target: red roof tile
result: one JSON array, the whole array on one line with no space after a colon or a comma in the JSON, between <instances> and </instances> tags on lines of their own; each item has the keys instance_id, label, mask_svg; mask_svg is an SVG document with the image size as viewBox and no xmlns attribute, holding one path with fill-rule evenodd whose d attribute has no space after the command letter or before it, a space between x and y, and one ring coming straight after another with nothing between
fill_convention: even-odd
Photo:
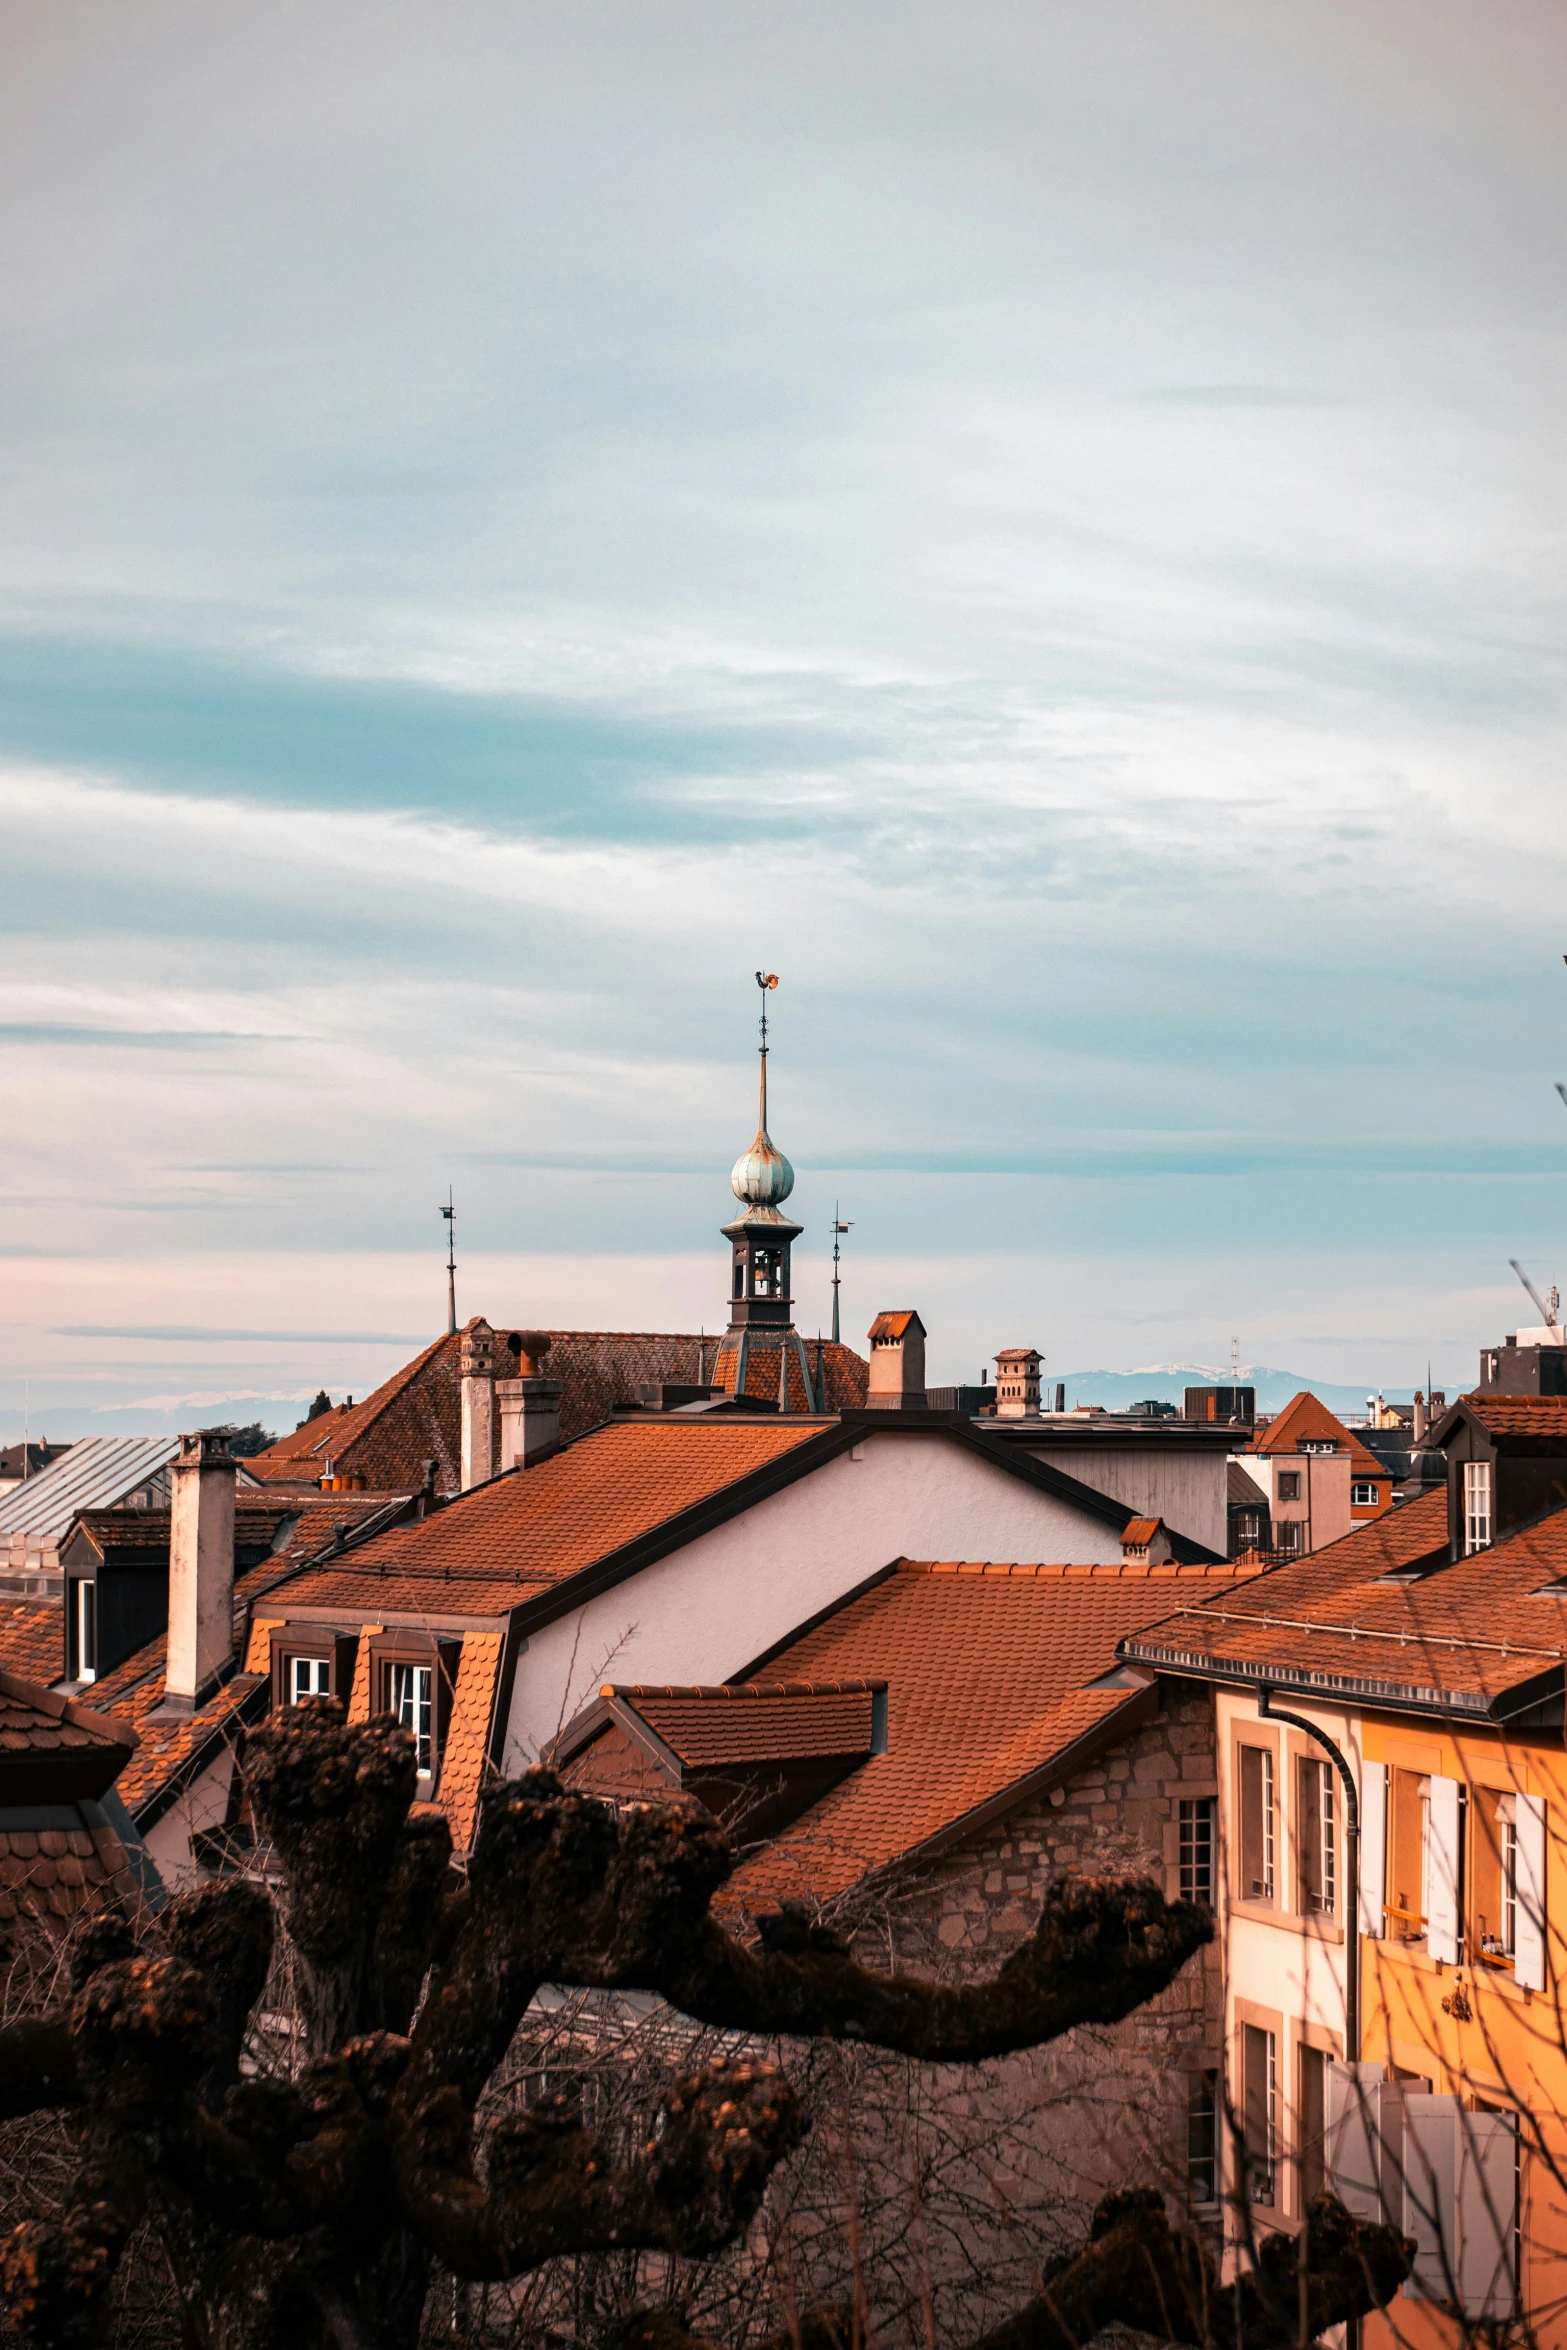
<instances>
[{"instance_id":1,"label":"red roof tile","mask_svg":"<svg viewBox=\"0 0 1567 2350\"><path fill-rule=\"evenodd\" d=\"M600 1696L620 1698L691 1769L869 1753L872 1731L873 1683L861 1680L750 1684L717 1688L605 1684Z\"/></svg>"},{"instance_id":2,"label":"red roof tile","mask_svg":"<svg viewBox=\"0 0 1567 2350\"><path fill-rule=\"evenodd\" d=\"M1457 1400L1490 1434L1500 1437L1517 1436L1555 1438L1567 1446L1567 1396L1539 1397L1501 1395L1475 1391Z\"/></svg>"},{"instance_id":3,"label":"red roof tile","mask_svg":"<svg viewBox=\"0 0 1567 2350\"><path fill-rule=\"evenodd\" d=\"M0 1804L73 1803L85 1798L97 1800L128 1761L137 1741L127 1726L32 1681L0 1669Z\"/></svg>"},{"instance_id":4,"label":"red roof tile","mask_svg":"<svg viewBox=\"0 0 1567 2350\"><path fill-rule=\"evenodd\" d=\"M1119 1716L1147 1699L1142 1689L1094 1689L1088 1685L1114 1669L1117 1639L1166 1611L1173 1588L1187 1581L1236 1591L1245 1579L1234 1567L1006 1566L901 1562L892 1574L771 1659L767 1670L792 1678L885 1678L888 1686L888 1752L871 1756L843 1782L739 1867L729 1889L733 1899L762 1909L790 1896L824 1899L937 1839L959 1836L1018 1787L1097 1732L1113 1737Z\"/></svg>"},{"instance_id":5,"label":"red roof tile","mask_svg":"<svg viewBox=\"0 0 1567 2350\"><path fill-rule=\"evenodd\" d=\"M534 1466L473 1489L425 1519L374 1537L342 1562L308 1570L286 1587L287 1606L445 1613L497 1614L613 1552L804 1443L820 1431L809 1422L658 1418L612 1422Z\"/></svg>"},{"instance_id":6,"label":"red roof tile","mask_svg":"<svg viewBox=\"0 0 1567 2350\"><path fill-rule=\"evenodd\" d=\"M1337 1417L1309 1391L1301 1391L1263 1428L1258 1429L1248 1450L1260 1456L1297 1453L1303 1444L1331 1442L1340 1453L1349 1453L1352 1477L1389 1481L1389 1471Z\"/></svg>"},{"instance_id":7,"label":"red roof tile","mask_svg":"<svg viewBox=\"0 0 1567 2350\"><path fill-rule=\"evenodd\" d=\"M28 1599L4 1598L0 1600L0 1667L25 1679L47 1685L62 1677L65 1671L64 1618L62 1603Z\"/></svg>"},{"instance_id":8,"label":"red roof tile","mask_svg":"<svg viewBox=\"0 0 1567 2350\"><path fill-rule=\"evenodd\" d=\"M1567 1533L1567 1511L1559 1512L1462 1561L1447 1564L1447 1494L1440 1487L1306 1559L1259 1576L1238 1601L1227 1598L1180 1611L1126 1639L1125 1655L1148 1664L1302 1688L1379 1694L1383 1703L1501 1716L1526 1701L1567 1661L1567 1587Z\"/></svg>"}]
</instances>

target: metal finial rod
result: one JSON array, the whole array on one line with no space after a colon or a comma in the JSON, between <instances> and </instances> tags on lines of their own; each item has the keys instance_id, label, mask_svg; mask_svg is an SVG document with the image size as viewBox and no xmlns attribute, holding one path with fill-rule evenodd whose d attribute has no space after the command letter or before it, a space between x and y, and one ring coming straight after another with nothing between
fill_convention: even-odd
<instances>
[{"instance_id":1,"label":"metal finial rod","mask_svg":"<svg viewBox=\"0 0 1567 2350\"><path fill-rule=\"evenodd\" d=\"M768 1036L767 999L768 992L776 989L779 983L778 976L758 969L754 975L761 994L760 1036L759 1131L765 1134L767 1125L767 1074Z\"/></svg>"},{"instance_id":2,"label":"metal finial rod","mask_svg":"<svg viewBox=\"0 0 1567 2350\"><path fill-rule=\"evenodd\" d=\"M456 1333L457 1325L455 1298L455 1258L454 1251L455 1229L455 1213L453 1193L449 1185L448 1202L441 1206L439 1212L448 1225L448 1334Z\"/></svg>"}]
</instances>

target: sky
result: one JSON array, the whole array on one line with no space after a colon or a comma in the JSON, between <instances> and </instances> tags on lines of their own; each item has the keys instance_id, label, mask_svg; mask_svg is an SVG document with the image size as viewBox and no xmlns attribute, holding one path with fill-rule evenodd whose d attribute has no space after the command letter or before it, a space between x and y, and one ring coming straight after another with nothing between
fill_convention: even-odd
<instances>
[{"instance_id":1,"label":"sky","mask_svg":"<svg viewBox=\"0 0 1567 2350\"><path fill-rule=\"evenodd\" d=\"M757 966L776 971L771 1130L797 1168L797 1320L828 1322L827 1224L842 1203L847 1337L889 1305L922 1311L934 1379L973 1378L999 1345L1041 1346L1047 1374L1241 1358L1327 1381L1470 1384L1477 1346L1534 1317L1506 1262L1564 1283L1567 549L1567 19L1556 0L894 5L358 0L0 2L0 1274L0 1435L122 1432L252 1416L286 1427L317 1387L362 1394L445 1323L441 1200L456 1195L460 1308L506 1324L713 1329L725 1318L727 1169L752 1134Z\"/></svg>"}]
</instances>

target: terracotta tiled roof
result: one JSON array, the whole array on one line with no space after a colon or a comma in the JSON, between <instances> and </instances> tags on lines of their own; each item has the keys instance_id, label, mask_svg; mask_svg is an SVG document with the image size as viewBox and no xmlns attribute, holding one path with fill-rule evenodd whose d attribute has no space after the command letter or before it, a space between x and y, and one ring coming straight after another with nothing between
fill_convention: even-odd
<instances>
[{"instance_id":1,"label":"terracotta tiled roof","mask_svg":"<svg viewBox=\"0 0 1567 2350\"><path fill-rule=\"evenodd\" d=\"M287 1606L390 1613L497 1614L587 1566L791 1451L820 1431L809 1422L656 1418L612 1422L529 1469L474 1489L422 1521L398 1527L371 1539L341 1563L310 1570L287 1586Z\"/></svg>"},{"instance_id":2,"label":"terracotta tiled roof","mask_svg":"<svg viewBox=\"0 0 1567 2350\"><path fill-rule=\"evenodd\" d=\"M1245 1580L1234 1567L1004 1566L901 1562L893 1573L769 1660L768 1673L809 1680L885 1677L888 1688L888 1745L739 1867L728 1890L732 1901L763 1909L786 1897L829 1898L871 1872L942 1841L959 1839L1084 1741L1118 1734L1124 1714L1150 1701L1142 1688L1097 1689L1089 1685L1114 1669L1117 1639L1166 1611L1173 1588L1186 1581L1236 1591Z\"/></svg>"},{"instance_id":3,"label":"terracotta tiled roof","mask_svg":"<svg viewBox=\"0 0 1567 2350\"><path fill-rule=\"evenodd\" d=\"M788 1367L788 1411L805 1414L818 1408L815 1390L819 1363L826 1394L824 1410L833 1413L864 1408L867 1399L869 1371L867 1362L851 1349L838 1343L808 1339L803 1342L812 1385L808 1387L801 1370L799 1349L791 1332L785 1350ZM780 1390L779 1353L774 1333L754 1333L747 1352L744 1397L766 1404L777 1405ZM726 1394L735 1395L739 1355L738 1342L726 1335L719 1343L708 1383Z\"/></svg>"},{"instance_id":4,"label":"terracotta tiled roof","mask_svg":"<svg viewBox=\"0 0 1567 2350\"><path fill-rule=\"evenodd\" d=\"M450 1718L440 1757L439 1804L448 1817L456 1849L465 1850L472 1839L488 1756L493 1709L504 1640L500 1633L469 1632L463 1638Z\"/></svg>"},{"instance_id":5,"label":"terracotta tiled roof","mask_svg":"<svg viewBox=\"0 0 1567 2350\"><path fill-rule=\"evenodd\" d=\"M1128 1522L1122 1533L1122 1541L1124 1546L1146 1548L1163 1528L1163 1519L1156 1516L1134 1518Z\"/></svg>"},{"instance_id":6,"label":"terracotta tiled roof","mask_svg":"<svg viewBox=\"0 0 1567 2350\"><path fill-rule=\"evenodd\" d=\"M1363 1443L1310 1391L1300 1391L1264 1428L1259 1428L1248 1450L1259 1455L1298 1453L1303 1443L1331 1441L1339 1452L1349 1453L1352 1478L1388 1480L1389 1470L1369 1452Z\"/></svg>"},{"instance_id":7,"label":"terracotta tiled roof","mask_svg":"<svg viewBox=\"0 0 1567 2350\"><path fill-rule=\"evenodd\" d=\"M79 1918L107 1907L134 1907L139 1896L120 1843L100 1815L92 1826L80 1814L80 1825L45 1828L11 1825L5 1810L0 1808L0 1951L9 1957L37 1935L57 1943Z\"/></svg>"},{"instance_id":8,"label":"terracotta tiled roof","mask_svg":"<svg viewBox=\"0 0 1567 2350\"><path fill-rule=\"evenodd\" d=\"M1567 1590L1553 1587L1567 1583L1567 1511L1557 1513L1462 1561L1446 1564L1447 1495L1440 1487L1306 1559L1258 1577L1240 1597L1187 1608L1141 1630L1122 1644L1128 1658L1169 1669L1375 1698L1390 1705L1502 1718L1559 1685L1567 1652Z\"/></svg>"},{"instance_id":9,"label":"terracotta tiled roof","mask_svg":"<svg viewBox=\"0 0 1567 2350\"><path fill-rule=\"evenodd\" d=\"M879 1312L870 1329L869 1336L873 1340L879 1337L900 1338L906 1335L913 1324L920 1321L918 1314L911 1310Z\"/></svg>"},{"instance_id":10,"label":"terracotta tiled roof","mask_svg":"<svg viewBox=\"0 0 1567 2350\"><path fill-rule=\"evenodd\" d=\"M455 1493L460 1483L462 1332L443 1334L378 1389L351 1407L338 1406L283 1437L244 1466L263 1482L319 1477L326 1459L342 1474L364 1474L378 1490L418 1490L424 1458L436 1458L438 1490ZM715 1366L720 1340L691 1333L551 1330L547 1372L562 1382L561 1431L567 1441L603 1424L614 1412L637 1405L643 1385L717 1384L732 1392L733 1380ZM830 1411L864 1403L868 1367L850 1348L823 1346ZM777 1401L778 1365L772 1354L770 1385L760 1364L747 1376L747 1392L760 1400ZM791 1409L811 1410L797 1366L791 1376ZM507 1325L498 1325L497 1373L508 1376ZM817 1343L806 1342L814 1375Z\"/></svg>"},{"instance_id":11,"label":"terracotta tiled roof","mask_svg":"<svg viewBox=\"0 0 1567 2350\"><path fill-rule=\"evenodd\" d=\"M688 1688L605 1684L600 1696L620 1698L685 1765L695 1769L742 1763L760 1763L869 1753L871 1743L873 1683L863 1680L749 1684L728 1688Z\"/></svg>"},{"instance_id":12,"label":"terracotta tiled roof","mask_svg":"<svg viewBox=\"0 0 1567 2350\"><path fill-rule=\"evenodd\" d=\"M1567 1446L1567 1396L1539 1397L1501 1395L1475 1391L1457 1400L1488 1432L1497 1437L1521 1436L1555 1438Z\"/></svg>"},{"instance_id":13,"label":"terracotta tiled roof","mask_svg":"<svg viewBox=\"0 0 1567 2350\"><path fill-rule=\"evenodd\" d=\"M48 1684L62 1677L65 1671L65 1635L62 1603L4 1597L0 1599L0 1667L28 1680Z\"/></svg>"},{"instance_id":14,"label":"terracotta tiled roof","mask_svg":"<svg viewBox=\"0 0 1567 2350\"><path fill-rule=\"evenodd\" d=\"M239 1740L243 1717L259 1714L266 1689L265 1681L238 1671L200 1708L190 1715L174 1715L153 1719L165 1696L161 1658L158 1671L109 1711L117 1718L127 1718L136 1731L139 1747L117 1781L117 1791L134 1818L139 1819L156 1798L167 1808L168 1801L179 1793L189 1769L207 1767L200 1759L209 1744Z\"/></svg>"},{"instance_id":15,"label":"terracotta tiled roof","mask_svg":"<svg viewBox=\"0 0 1567 2350\"><path fill-rule=\"evenodd\" d=\"M67 1803L99 1797L129 1760L137 1740L129 1728L39 1684L0 1669L0 1804Z\"/></svg>"}]
</instances>

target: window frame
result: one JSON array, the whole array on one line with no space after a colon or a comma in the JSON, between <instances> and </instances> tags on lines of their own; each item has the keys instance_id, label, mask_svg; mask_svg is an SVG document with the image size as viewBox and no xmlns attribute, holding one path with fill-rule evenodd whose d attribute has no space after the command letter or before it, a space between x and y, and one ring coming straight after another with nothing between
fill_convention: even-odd
<instances>
[{"instance_id":1,"label":"window frame","mask_svg":"<svg viewBox=\"0 0 1567 2350\"><path fill-rule=\"evenodd\" d=\"M1322 1755L1298 1750L1294 1756L1294 1842L1296 1911L1302 1918L1339 1922L1338 1897L1340 1883L1337 1785L1334 1765ZM1316 1792L1307 1796L1308 1783Z\"/></svg>"},{"instance_id":2,"label":"window frame","mask_svg":"<svg viewBox=\"0 0 1567 2350\"><path fill-rule=\"evenodd\" d=\"M1216 1910L1217 1906L1218 1807L1216 1794L1200 1794L1177 1799L1176 1880L1178 1897Z\"/></svg>"},{"instance_id":3,"label":"window frame","mask_svg":"<svg viewBox=\"0 0 1567 2350\"><path fill-rule=\"evenodd\" d=\"M275 1712L291 1707L289 1666L295 1658L328 1663L328 1695L339 1698L346 1708L352 1695L359 1634L316 1625L284 1625L273 1626L269 1641L270 1705Z\"/></svg>"},{"instance_id":4,"label":"window frame","mask_svg":"<svg viewBox=\"0 0 1567 2350\"><path fill-rule=\"evenodd\" d=\"M1495 1544L1495 1489L1494 1466L1490 1459L1470 1459L1462 1462L1462 1480L1460 1496L1460 1527L1463 1557L1473 1556ZM1483 1507L1475 1498L1483 1494Z\"/></svg>"},{"instance_id":5,"label":"window frame","mask_svg":"<svg viewBox=\"0 0 1567 2350\"><path fill-rule=\"evenodd\" d=\"M1376 1507L1379 1500L1379 1487L1375 1480L1363 1479L1351 1483L1351 1507Z\"/></svg>"},{"instance_id":6,"label":"window frame","mask_svg":"<svg viewBox=\"0 0 1567 2350\"><path fill-rule=\"evenodd\" d=\"M461 1637L449 1637L402 1628L393 1628L371 1638L370 1687L372 1715L394 1711L390 1701L392 1668L400 1664L426 1667L432 1672L431 1695L432 1708L430 1770L418 1773L420 1800L431 1800L439 1786L461 1652Z\"/></svg>"},{"instance_id":7,"label":"window frame","mask_svg":"<svg viewBox=\"0 0 1567 2350\"><path fill-rule=\"evenodd\" d=\"M1295 1469L1278 1471L1276 1475L1276 1486L1275 1499L1280 1503L1299 1505L1302 1499L1301 1487L1302 1471Z\"/></svg>"},{"instance_id":8,"label":"window frame","mask_svg":"<svg viewBox=\"0 0 1567 2350\"><path fill-rule=\"evenodd\" d=\"M71 1578L67 1619L69 1677L80 1685L90 1686L98 1679L98 1654L97 1583L95 1575ZM84 1657L84 1647L91 1650L91 1662Z\"/></svg>"},{"instance_id":9,"label":"window frame","mask_svg":"<svg viewBox=\"0 0 1567 2350\"><path fill-rule=\"evenodd\" d=\"M1251 1908L1279 1911L1279 1818L1278 1783L1279 1753L1277 1737L1264 1731L1259 1737L1248 1723L1237 1728L1232 1751L1234 1802L1235 1900ZM1257 1838L1263 1891L1254 1893L1248 1863L1252 1856L1248 1831L1248 1767L1244 1758L1251 1753L1261 1757L1257 1770L1261 1806Z\"/></svg>"}]
</instances>

